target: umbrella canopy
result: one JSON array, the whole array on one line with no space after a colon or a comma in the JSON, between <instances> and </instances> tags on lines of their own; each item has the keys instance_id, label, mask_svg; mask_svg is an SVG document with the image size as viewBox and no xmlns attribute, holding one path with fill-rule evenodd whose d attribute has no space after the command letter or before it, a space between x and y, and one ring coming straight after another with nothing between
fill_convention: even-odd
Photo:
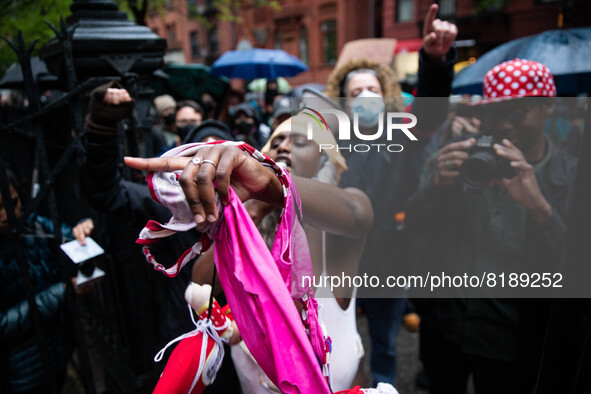
<instances>
[{"instance_id":1,"label":"umbrella canopy","mask_svg":"<svg viewBox=\"0 0 591 394\"><path fill-rule=\"evenodd\" d=\"M317 91L321 93L322 92L324 91L325 85L316 83L309 83L300 85L294 87L289 95L293 97L303 97L304 94L307 90L312 89Z\"/></svg>"},{"instance_id":2,"label":"umbrella canopy","mask_svg":"<svg viewBox=\"0 0 591 394\"><path fill-rule=\"evenodd\" d=\"M259 78L254 80L248 84L248 89L253 92L262 93L266 92L267 78ZM288 81L281 77L277 78L278 91L281 95L291 91L291 87Z\"/></svg>"},{"instance_id":3,"label":"umbrella canopy","mask_svg":"<svg viewBox=\"0 0 591 394\"><path fill-rule=\"evenodd\" d=\"M460 94L482 94L482 82L486 72L502 62L518 58L536 61L547 66L555 78L558 94L567 95L587 92L591 86L591 38L591 27L547 31L539 34L510 41L495 48L480 57L476 62L459 73L453 83L453 92Z\"/></svg>"},{"instance_id":4,"label":"umbrella canopy","mask_svg":"<svg viewBox=\"0 0 591 394\"><path fill-rule=\"evenodd\" d=\"M282 50L261 49L255 48L256 49L231 51L226 52L211 66L210 74L224 76L230 78L240 78L245 79L266 78L275 79L281 76L287 77L294 76L300 73L308 70L308 67L296 57L289 54Z\"/></svg>"},{"instance_id":5,"label":"umbrella canopy","mask_svg":"<svg viewBox=\"0 0 591 394\"><path fill-rule=\"evenodd\" d=\"M31 66L34 79L42 89L50 89L59 86L59 81L57 76L50 74L44 62L39 59L39 57L31 57ZM0 81L0 88L24 88L24 83L23 76L20 64L14 62L7 70L5 74Z\"/></svg>"},{"instance_id":6,"label":"umbrella canopy","mask_svg":"<svg viewBox=\"0 0 591 394\"><path fill-rule=\"evenodd\" d=\"M186 99L199 100L202 93L207 92L216 98L221 100L229 87L229 82L226 78L214 76L209 73L210 69L206 66L201 64L168 64L163 70L167 74L167 78L157 81L154 85L155 95L168 94L172 95L176 100Z\"/></svg>"}]
</instances>

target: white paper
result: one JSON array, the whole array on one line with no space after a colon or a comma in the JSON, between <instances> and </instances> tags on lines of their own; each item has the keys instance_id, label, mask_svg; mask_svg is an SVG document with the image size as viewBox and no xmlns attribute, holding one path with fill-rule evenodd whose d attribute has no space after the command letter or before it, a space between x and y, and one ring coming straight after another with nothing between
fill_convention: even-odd
<instances>
[{"instance_id":1,"label":"white paper","mask_svg":"<svg viewBox=\"0 0 591 394\"><path fill-rule=\"evenodd\" d=\"M88 237L86 239L86 245L82 245L76 240L71 241L60 245L61 248L74 263L78 264L82 262L102 254L105 252L92 238Z\"/></svg>"}]
</instances>

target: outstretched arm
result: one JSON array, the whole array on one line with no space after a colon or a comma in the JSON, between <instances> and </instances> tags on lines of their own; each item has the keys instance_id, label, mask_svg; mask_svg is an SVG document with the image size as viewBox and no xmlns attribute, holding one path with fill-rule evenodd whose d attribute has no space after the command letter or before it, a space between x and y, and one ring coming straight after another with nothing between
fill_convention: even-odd
<instances>
[{"instance_id":1,"label":"outstretched arm","mask_svg":"<svg viewBox=\"0 0 591 394\"><path fill-rule=\"evenodd\" d=\"M196 221L198 231L208 222L215 222L218 218L218 213L216 207L214 185L215 181L220 199L225 206L229 203L229 188L230 184L242 202L255 198L270 204L275 207L281 207L283 203L282 186L274 171L264 166L255 159L235 146L217 144L202 147L193 158L189 157L175 157L144 159L138 158L125 158L126 165L140 170L153 171L166 171L183 170L179 181Z\"/></svg>"},{"instance_id":2,"label":"outstretched arm","mask_svg":"<svg viewBox=\"0 0 591 394\"><path fill-rule=\"evenodd\" d=\"M281 185L273 172L234 146L213 145L201 148L196 155L201 163L196 165L191 157L155 158L151 159L125 158L126 164L137 169L149 171L163 171L184 170L179 181L198 224L217 220L213 180L217 185L217 191L222 201L227 205L229 193L228 189L231 185L243 202L254 198L280 208L283 202ZM364 193L356 189L343 189L310 179L294 176L294 181L301 197L305 220L309 224L334 234L354 238L364 237L373 222L373 214L370 201ZM217 167L208 162L217 163Z\"/></svg>"},{"instance_id":3,"label":"outstretched arm","mask_svg":"<svg viewBox=\"0 0 591 394\"><path fill-rule=\"evenodd\" d=\"M348 188L344 189L311 179L293 176L301 198L304 220L307 224L335 235L358 239L364 237L371 228L373 221L373 212L370 200L361 190L354 188Z\"/></svg>"}]
</instances>

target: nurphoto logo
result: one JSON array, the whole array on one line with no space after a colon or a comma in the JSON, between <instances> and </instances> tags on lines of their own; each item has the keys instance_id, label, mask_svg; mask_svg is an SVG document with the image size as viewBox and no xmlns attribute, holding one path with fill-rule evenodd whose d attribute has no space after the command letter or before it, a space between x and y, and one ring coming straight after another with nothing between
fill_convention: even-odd
<instances>
[{"instance_id":1,"label":"nurphoto logo","mask_svg":"<svg viewBox=\"0 0 591 394\"><path fill-rule=\"evenodd\" d=\"M404 148L402 144L396 144L384 143L392 141L395 132L403 132L410 141L418 141L417 137L409 130L417 124L417 120L416 116L410 113L400 112L380 112L376 114L375 125L378 127L376 131L368 134L367 127L360 131L359 113L353 112L353 126L351 129L351 124L350 117L346 112L336 109L327 109L315 110L309 107L303 107L303 114L307 115L311 118L308 123L307 130L307 138L313 140L313 121L317 124L322 132L333 132L339 145L327 144L319 144L319 152L328 150L364 152L385 150L389 152L402 152ZM327 115L335 116L338 122L338 131L329 129L325 116ZM352 129L356 139L362 141L372 141L372 143L340 144L340 142L352 141L351 130ZM383 137L384 131L384 118L386 125L385 130L386 136L385 141Z\"/></svg>"}]
</instances>

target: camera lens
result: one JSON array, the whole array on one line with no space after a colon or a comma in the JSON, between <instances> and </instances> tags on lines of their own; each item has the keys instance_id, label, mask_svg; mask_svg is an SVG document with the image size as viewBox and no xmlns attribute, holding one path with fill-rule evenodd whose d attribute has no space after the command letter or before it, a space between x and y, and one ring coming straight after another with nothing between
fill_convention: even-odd
<instances>
[{"instance_id":1,"label":"camera lens","mask_svg":"<svg viewBox=\"0 0 591 394\"><path fill-rule=\"evenodd\" d=\"M494 153L486 151L480 151L475 153L467 159L464 162L460 168L459 177L460 181L466 186L473 189L479 189L488 185L493 178L496 171L497 163L497 159Z\"/></svg>"}]
</instances>

